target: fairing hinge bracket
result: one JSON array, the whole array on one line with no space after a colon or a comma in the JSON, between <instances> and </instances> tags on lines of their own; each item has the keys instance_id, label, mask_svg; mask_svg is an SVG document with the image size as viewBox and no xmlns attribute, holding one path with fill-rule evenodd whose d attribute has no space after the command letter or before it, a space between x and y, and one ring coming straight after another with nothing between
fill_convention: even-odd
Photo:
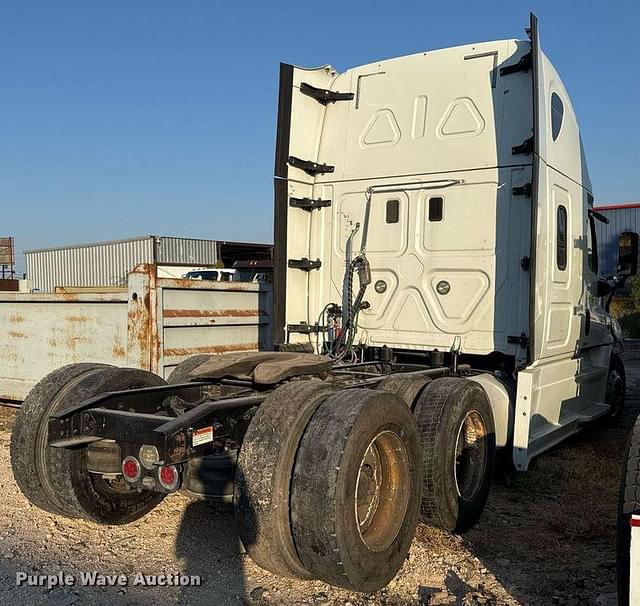
<instances>
[{"instance_id":1,"label":"fairing hinge bracket","mask_svg":"<svg viewBox=\"0 0 640 606\"><path fill-rule=\"evenodd\" d=\"M320 333L326 328L317 324L309 324L305 322L303 322L296 324L287 324L287 331L290 333L296 333L307 334Z\"/></svg>"},{"instance_id":2,"label":"fairing hinge bracket","mask_svg":"<svg viewBox=\"0 0 640 606\"><path fill-rule=\"evenodd\" d=\"M524 332L519 336L508 336L506 341L510 344L518 344L522 349L526 349L529 345L530 341L529 336L528 338Z\"/></svg>"},{"instance_id":3,"label":"fairing hinge bracket","mask_svg":"<svg viewBox=\"0 0 640 606\"><path fill-rule=\"evenodd\" d=\"M308 211L312 211L315 209L319 209L331 206L331 200L318 199L306 198L300 198L290 197L289 200L289 205L290 207L302 209Z\"/></svg>"},{"instance_id":4,"label":"fairing hinge bracket","mask_svg":"<svg viewBox=\"0 0 640 606\"><path fill-rule=\"evenodd\" d=\"M334 166L301 159L294 156L289 156L288 160L288 164L293 167L298 168L302 170L310 175L315 176L316 174L333 173L335 169Z\"/></svg>"},{"instance_id":5,"label":"fairing hinge bracket","mask_svg":"<svg viewBox=\"0 0 640 606\"><path fill-rule=\"evenodd\" d=\"M315 87L304 82L300 84L300 92L316 100L320 103L324 105L338 101L348 101L354 99L354 93L348 92L344 93Z\"/></svg>"},{"instance_id":6,"label":"fairing hinge bracket","mask_svg":"<svg viewBox=\"0 0 640 606\"><path fill-rule=\"evenodd\" d=\"M299 269L305 271L309 271L321 268L321 263L320 259L312 260L305 258L300 259L290 259L288 262L288 267L292 269Z\"/></svg>"},{"instance_id":7,"label":"fairing hinge bracket","mask_svg":"<svg viewBox=\"0 0 640 606\"><path fill-rule=\"evenodd\" d=\"M512 147L512 155L524 154L528 155L532 153L534 149L534 137L532 136L525 140L522 144Z\"/></svg>"},{"instance_id":8,"label":"fairing hinge bracket","mask_svg":"<svg viewBox=\"0 0 640 606\"><path fill-rule=\"evenodd\" d=\"M533 65L533 61L532 52L530 52L522 56L518 62L512 65L505 66L500 69L500 75L502 76L523 71L527 71L531 69Z\"/></svg>"},{"instance_id":9,"label":"fairing hinge bracket","mask_svg":"<svg viewBox=\"0 0 640 606\"><path fill-rule=\"evenodd\" d=\"M532 183L527 183L521 186L512 188L512 195L517 196L524 196L530 199L532 192Z\"/></svg>"}]
</instances>

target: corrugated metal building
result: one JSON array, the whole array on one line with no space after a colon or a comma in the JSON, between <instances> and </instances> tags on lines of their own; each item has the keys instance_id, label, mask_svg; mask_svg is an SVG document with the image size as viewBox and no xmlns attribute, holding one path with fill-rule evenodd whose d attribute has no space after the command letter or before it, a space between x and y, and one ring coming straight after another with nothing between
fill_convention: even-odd
<instances>
[{"instance_id":1,"label":"corrugated metal building","mask_svg":"<svg viewBox=\"0 0 640 606\"><path fill-rule=\"evenodd\" d=\"M615 272L617 263L618 243L618 234L628 231L640 233L640 202L636 203L604 205L594 209L608 218L610 223L606 224L599 221L596 222L599 264L599 275L604 276L612 276Z\"/></svg>"},{"instance_id":2,"label":"corrugated metal building","mask_svg":"<svg viewBox=\"0 0 640 606\"><path fill-rule=\"evenodd\" d=\"M128 273L139 263L173 264L199 266L214 265L219 261L226 262L236 254L241 258L258 259L271 258L271 246L263 244L235 243L223 241L159 236L152 235L123 240L99 242L73 246L26 251L27 276L32 282L33 289L45 292L53 292L57 286L84 287L126 286Z\"/></svg>"}]
</instances>

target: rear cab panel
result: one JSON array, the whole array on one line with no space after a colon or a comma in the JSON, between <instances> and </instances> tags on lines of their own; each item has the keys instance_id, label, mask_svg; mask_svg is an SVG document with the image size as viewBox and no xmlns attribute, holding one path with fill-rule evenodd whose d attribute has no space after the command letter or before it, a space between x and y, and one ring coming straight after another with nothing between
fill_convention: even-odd
<instances>
[{"instance_id":1,"label":"rear cab panel","mask_svg":"<svg viewBox=\"0 0 640 606\"><path fill-rule=\"evenodd\" d=\"M310 335L286 330L287 326L316 323L326 303L341 303L346 262L363 247L371 265L373 283L384 281L384 292L368 289L365 299L372 305L359 316L360 339L363 344L412 350L449 349L457 338L464 353L488 354L495 351L522 357L522 348L508 338L528 332L528 277L520 262L529 255L530 198L512 192L531 180L532 155L512 152L532 135L531 73L499 74L502 66L516 64L529 49L528 43L506 40L422 53L363 66L338 74L328 67L311 70L283 66L290 74L290 92L291 111L289 133L279 131L279 146L289 142L276 170L277 212L276 256L287 276L280 276L276 292L287 286L276 325L282 340L308 343ZM324 105L301 91L302 83L352 94L354 98ZM289 206L289 198L329 199L331 206L311 211ZM332 172L308 173L283 158L308 160L333 167ZM289 267L292 259L320 260L320 268L307 271ZM450 292L439 295L437 285L447 281Z\"/></svg>"}]
</instances>

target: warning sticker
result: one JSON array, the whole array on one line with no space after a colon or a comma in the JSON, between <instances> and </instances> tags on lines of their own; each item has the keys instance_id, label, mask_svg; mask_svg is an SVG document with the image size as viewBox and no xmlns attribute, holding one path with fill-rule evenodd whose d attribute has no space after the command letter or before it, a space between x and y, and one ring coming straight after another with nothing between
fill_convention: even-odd
<instances>
[{"instance_id":1,"label":"warning sticker","mask_svg":"<svg viewBox=\"0 0 640 606\"><path fill-rule=\"evenodd\" d=\"M194 430L192 434L192 443L193 447L205 444L213 441L213 426L209 426L200 429Z\"/></svg>"}]
</instances>

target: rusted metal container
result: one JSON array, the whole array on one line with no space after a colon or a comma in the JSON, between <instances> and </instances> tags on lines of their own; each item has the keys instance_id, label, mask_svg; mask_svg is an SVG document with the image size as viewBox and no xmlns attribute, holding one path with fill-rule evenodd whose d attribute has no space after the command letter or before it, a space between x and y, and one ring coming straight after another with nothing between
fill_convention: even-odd
<instances>
[{"instance_id":1,"label":"rusted metal container","mask_svg":"<svg viewBox=\"0 0 640 606\"><path fill-rule=\"evenodd\" d=\"M0 279L0 291L9 291L17 292L21 289L19 288L20 284L19 280L15 279Z\"/></svg>"},{"instance_id":2,"label":"rusted metal container","mask_svg":"<svg viewBox=\"0 0 640 606\"><path fill-rule=\"evenodd\" d=\"M175 366L185 359L196 354L271 349L271 286L251 283L215 282L157 278L156 265L142 264L129 274L126 289L116 288L111 291L40 293L0 293L0 384L0 399L21 401L40 378L54 369L74 362L99 362L148 370L167 378Z\"/></svg>"}]
</instances>

